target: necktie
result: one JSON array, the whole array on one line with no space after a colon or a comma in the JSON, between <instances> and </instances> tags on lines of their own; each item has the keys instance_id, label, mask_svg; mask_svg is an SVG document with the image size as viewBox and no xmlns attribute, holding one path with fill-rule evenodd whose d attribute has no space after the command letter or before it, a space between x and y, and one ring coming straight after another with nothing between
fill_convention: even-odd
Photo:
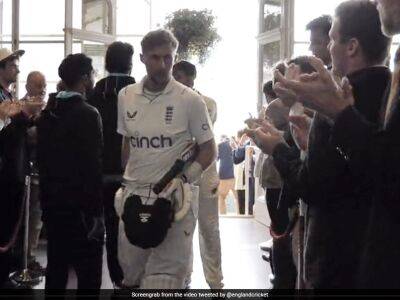
<instances>
[{"instance_id":1,"label":"necktie","mask_svg":"<svg viewBox=\"0 0 400 300\"><path fill-rule=\"evenodd\" d=\"M385 119L384 120L385 128L390 118L392 113L398 103L399 92L400 82L400 46L396 51L394 63L395 61L395 66L392 79L390 91L388 100L386 108Z\"/></svg>"}]
</instances>

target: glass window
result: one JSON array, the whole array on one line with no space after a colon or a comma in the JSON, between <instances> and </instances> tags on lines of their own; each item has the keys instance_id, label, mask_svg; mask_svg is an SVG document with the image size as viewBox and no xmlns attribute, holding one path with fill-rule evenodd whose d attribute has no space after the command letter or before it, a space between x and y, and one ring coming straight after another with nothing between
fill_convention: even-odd
<instances>
[{"instance_id":1,"label":"glass window","mask_svg":"<svg viewBox=\"0 0 400 300\"><path fill-rule=\"evenodd\" d=\"M279 0L275 0L273 1L267 1L267 2L264 6L264 32L270 31L275 29L280 28L281 22L281 1Z\"/></svg>"},{"instance_id":2,"label":"glass window","mask_svg":"<svg viewBox=\"0 0 400 300\"><path fill-rule=\"evenodd\" d=\"M135 1L129 0L117 0L117 23L116 25L117 35L126 34L139 34L144 35L149 31L150 27L150 11L149 4L144 0L139 0Z\"/></svg>"},{"instance_id":3,"label":"glass window","mask_svg":"<svg viewBox=\"0 0 400 300\"><path fill-rule=\"evenodd\" d=\"M295 6L294 34L294 40L296 41L309 42L309 33L306 29L306 25L312 20L320 16L325 14L330 15L334 15L335 8L345 0L332 0L328 1L312 0L294 0Z\"/></svg>"},{"instance_id":4,"label":"glass window","mask_svg":"<svg viewBox=\"0 0 400 300\"><path fill-rule=\"evenodd\" d=\"M64 22L65 18L65 2L62 0L20 0L20 28L21 40L23 40L25 35L43 35L54 34L63 35ZM4 1L8 3L13 1Z\"/></svg>"},{"instance_id":5,"label":"glass window","mask_svg":"<svg viewBox=\"0 0 400 300\"><path fill-rule=\"evenodd\" d=\"M48 84L47 91L50 92L54 92L56 84L59 80L58 71L58 67L64 57L64 45L53 43L37 44L21 43L19 48L25 50L25 54L20 58L19 91L19 98L23 97L26 93L25 86L27 75L32 71L41 71L45 76Z\"/></svg>"},{"instance_id":6,"label":"glass window","mask_svg":"<svg viewBox=\"0 0 400 300\"><path fill-rule=\"evenodd\" d=\"M280 61L280 52L281 44L280 40L275 42L269 43L263 46L263 82L267 82L269 80L273 77L272 70L276 63Z\"/></svg>"},{"instance_id":7,"label":"glass window","mask_svg":"<svg viewBox=\"0 0 400 300\"><path fill-rule=\"evenodd\" d=\"M294 43L294 48L293 57L301 56L306 55L312 55L312 54L309 50L309 43Z\"/></svg>"},{"instance_id":8,"label":"glass window","mask_svg":"<svg viewBox=\"0 0 400 300\"><path fill-rule=\"evenodd\" d=\"M110 34L111 32L110 25L112 24L109 23L111 10L109 8L109 2L102 0L83 0L82 3L83 4L82 9L82 29L95 32L102 33L106 33Z\"/></svg>"},{"instance_id":9,"label":"glass window","mask_svg":"<svg viewBox=\"0 0 400 300\"><path fill-rule=\"evenodd\" d=\"M3 8L3 13L1 17L0 15L0 20L2 28L2 34L8 36L8 39L11 40L12 26L12 1L8 0L0 0L0 4Z\"/></svg>"}]
</instances>

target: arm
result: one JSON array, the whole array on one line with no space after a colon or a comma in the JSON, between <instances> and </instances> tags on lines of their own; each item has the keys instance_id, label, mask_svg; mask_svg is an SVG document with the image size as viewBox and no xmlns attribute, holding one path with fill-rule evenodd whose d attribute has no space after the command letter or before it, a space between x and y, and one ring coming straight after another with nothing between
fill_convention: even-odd
<instances>
[{"instance_id":1,"label":"arm","mask_svg":"<svg viewBox=\"0 0 400 300\"><path fill-rule=\"evenodd\" d=\"M86 183L85 186L88 193L90 205L90 212L95 216L101 216L102 210L102 169L103 136L101 119L97 110L84 118L87 120L85 120L81 129L83 138L81 142L83 157L83 161L85 164L85 179Z\"/></svg>"},{"instance_id":2,"label":"arm","mask_svg":"<svg viewBox=\"0 0 400 300\"><path fill-rule=\"evenodd\" d=\"M197 157L195 161L200 164L204 172L215 160L217 156L217 152L216 148L215 141L216 140L212 139L200 145L199 146L199 152Z\"/></svg>"},{"instance_id":3,"label":"arm","mask_svg":"<svg viewBox=\"0 0 400 300\"><path fill-rule=\"evenodd\" d=\"M188 129L192 136L199 146L199 153L195 161L185 170L183 175L190 184L196 181L200 178L203 171L205 170L215 161L217 153L214 137L212 130L212 124L204 101L199 97L192 97L187 100L188 118Z\"/></svg>"},{"instance_id":4,"label":"arm","mask_svg":"<svg viewBox=\"0 0 400 300\"><path fill-rule=\"evenodd\" d=\"M121 166L124 170L125 169L129 159L130 152L130 148L129 139L126 126L124 117L126 113L124 105L124 96L126 91L126 87L120 91L118 98L118 115L117 128L117 132L123 136L123 139L121 149Z\"/></svg>"},{"instance_id":5,"label":"arm","mask_svg":"<svg viewBox=\"0 0 400 300\"><path fill-rule=\"evenodd\" d=\"M238 164L242 163L245 159L245 148L246 147L242 146L234 150L233 151L233 160L234 164Z\"/></svg>"},{"instance_id":6,"label":"arm","mask_svg":"<svg viewBox=\"0 0 400 300\"><path fill-rule=\"evenodd\" d=\"M121 150L121 165L123 169L125 169L129 159L130 151L129 138L127 137L123 137L123 140Z\"/></svg>"}]
</instances>

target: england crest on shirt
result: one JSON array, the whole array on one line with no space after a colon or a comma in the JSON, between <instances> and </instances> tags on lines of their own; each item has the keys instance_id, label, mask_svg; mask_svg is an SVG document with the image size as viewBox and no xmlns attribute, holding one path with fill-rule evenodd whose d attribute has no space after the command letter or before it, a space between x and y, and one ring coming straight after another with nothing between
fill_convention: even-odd
<instances>
[{"instance_id":1,"label":"england crest on shirt","mask_svg":"<svg viewBox=\"0 0 400 300\"><path fill-rule=\"evenodd\" d=\"M172 124L174 109L174 107L172 106L168 106L166 107L165 116L165 123L168 125Z\"/></svg>"}]
</instances>

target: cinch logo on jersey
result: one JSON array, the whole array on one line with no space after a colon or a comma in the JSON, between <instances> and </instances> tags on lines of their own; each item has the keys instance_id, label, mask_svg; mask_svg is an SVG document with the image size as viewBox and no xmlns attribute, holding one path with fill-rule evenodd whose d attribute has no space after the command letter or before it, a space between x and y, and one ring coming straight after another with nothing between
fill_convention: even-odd
<instances>
[{"instance_id":1,"label":"cinch logo on jersey","mask_svg":"<svg viewBox=\"0 0 400 300\"><path fill-rule=\"evenodd\" d=\"M173 143L172 138L162 135L154 137L149 137L136 135L130 138L130 140L131 144L133 148L157 148L155 149L163 148L167 148L172 147Z\"/></svg>"}]
</instances>

